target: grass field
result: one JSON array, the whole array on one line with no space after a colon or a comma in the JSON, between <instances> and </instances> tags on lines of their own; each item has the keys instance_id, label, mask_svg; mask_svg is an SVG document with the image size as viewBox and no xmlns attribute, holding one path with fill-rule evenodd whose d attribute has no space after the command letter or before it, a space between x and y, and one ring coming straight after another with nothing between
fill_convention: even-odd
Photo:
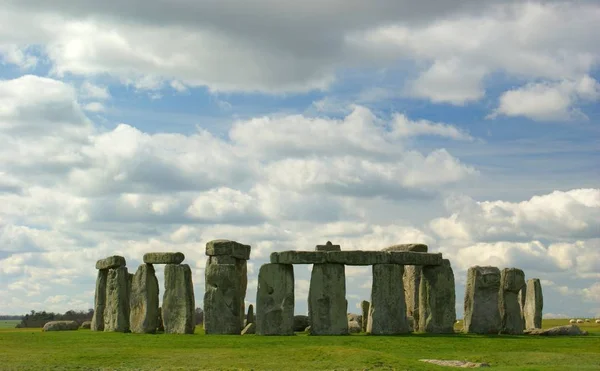
<instances>
[{"instance_id":1,"label":"grass field","mask_svg":"<svg viewBox=\"0 0 600 371\"><path fill-rule=\"evenodd\" d=\"M444 370L451 368L428 364L418 361L423 358L464 360L490 363L493 370L600 370L600 325L594 323L579 326L590 332L590 336L574 337L479 336L461 334L441 336L418 334L385 337L358 335L330 337L299 334L292 337L236 336L204 336L202 328L197 328L197 335L151 335L95 332L84 330L61 332L43 332L39 329L0 329L0 370L36 370L101 369L105 370L148 369L208 369L231 370L235 369L306 370L318 369L339 370ZM566 324L568 320L545 320L543 328Z\"/></svg>"},{"instance_id":2,"label":"grass field","mask_svg":"<svg viewBox=\"0 0 600 371\"><path fill-rule=\"evenodd\" d=\"M15 328L16 325L22 321L19 320L0 320L0 329L11 328Z\"/></svg>"}]
</instances>

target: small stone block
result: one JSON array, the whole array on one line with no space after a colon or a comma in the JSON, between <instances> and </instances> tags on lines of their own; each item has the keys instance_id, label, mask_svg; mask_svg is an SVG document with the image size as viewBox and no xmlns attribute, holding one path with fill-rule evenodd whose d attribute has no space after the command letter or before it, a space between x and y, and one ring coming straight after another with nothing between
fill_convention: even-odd
<instances>
[{"instance_id":1,"label":"small stone block","mask_svg":"<svg viewBox=\"0 0 600 371\"><path fill-rule=\"evenodd\" d=\"M126 266L126 261L124 257L115 255L116 256L111 256L104 259L98 260L96 263L96 269L106 269L117 268Z\"/></svg>"},{"instance_id":2,"label":"small stone block","mask_svg":"<svg viewBox=\"0 0 600 371\"><path fill-rule=\"evenodd\" d=\"M332 251L341 251L341 246L339 245L333 245L330 241L326 241L328 242L324 245L316 245L316 251L327 251L325 252Z\"/></svg>"},{"instance_id":3,"label":"small stone block","mask_svg":"<svg viewBox=\"0 0 600 371\"><path fill-rule=\"evenodd\" d=\"M289 264L317 264L326 262L327 252L315 251L285 251L281 252L275 252L271 254L270 259L270 263Z\"/></svg>"},{"instance_id":4,"label":"small stone block","mask_svg":"<svg viewBox=\"0 0 600 371\"><path fill-rule=\"evenodd\" d=\"M149 264L178 264L182 263L185 258L184 254L180 252L156 252L154 253L148 253L144 254L143 259L144 263Z\"/></svg>"},{"instance_id":5,"label":"small stone block","mask_svg":"<svg viewBox=\"0 0 600 371\"><path fill-rule=\"evenodd\" d=\"M225 255L232 256L238 259L249 260L250 256L251 246L242 244L235 241L225 240L214 240L206 243L206 255L211 256L220 256Z\"/></svg>"}]
</instances>

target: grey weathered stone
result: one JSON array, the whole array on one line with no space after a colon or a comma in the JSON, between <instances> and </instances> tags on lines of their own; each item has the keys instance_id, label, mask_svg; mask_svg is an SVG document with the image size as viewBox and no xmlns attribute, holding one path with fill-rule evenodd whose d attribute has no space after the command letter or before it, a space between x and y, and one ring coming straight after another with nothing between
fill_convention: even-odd
<instances>
[{"instance_id":1,"label":"grey weathered stone","mask_svg":"<svg viewBox=\"0 0 600 371\"><path fill-rule=\"evenodd\" d=\"M317 245L315 249L317 251L341 251L341 246L339 245L333 245L330 241L326 241L328 242L324 245Z\"/></svg>"},{"instance_id":2,"label":"grey weathered stone","mask_svg":"<svg viewBox=\"0 0 600 371\"><path fill-rule=\"evenodd\" d=\"M383 249L382 250L382 251L399 252L403 251L424 252L424 253L428 252L428 246L424 244L417 243L414 243L410 244L399 244L390 246Z\"/></svg>"},{"instance_id":3,"label":"grey weathered stone","mask_svg":"<svg viewBox=\"0 0 600 371\"><path fill-rule=\"evenodd\" d=\"M588 335L588 332L581 330L577 325L565 325L563 326L559 326L548 329L529 329L524 332L529 335L554 336L559 336L564 335L569 336L584 335Z\"/></svg>"},{"instance_id":4,"label":"grey weathered stone","mask_svg":"<svg viewBox=\"0 0 600 371\"><path fill-rule=\"evenodd\" d=\"M130 298L130 328L133 333L155 333L158 327L159 290L159 284L152 264L141 264L133 277Z\"/></svg>"},{"instance_id":5,"label":"grey weathered stone","mask_svg":"<svg viewBox=\"0 0 600 371\"><path fill-rule=\"evenodd\" d=\"M390 264L375 264L372 269L372 277L373 279L371 297L371 302L367 327L367 332L374 335L388 335L408 333L409 329L406 317L406 308L403 283L402 279L404 267L402 265Z\"/></svg>"},{"instance_id":6,"label":"grey weathered stone","mask_svg":"<svg viewBox=\"0 0 600 371\"><path fill-rule=\"evenodd\" d=\"M162 314L165 333L184 334L193 334L195 330L195 301L191 268L186 264L166 264L164 272L165 285L162 306Z\"/></svg>"},{"instance_id":7,"label":"grey weathered stone","mask_svg":"<svg viewBox=\"0 0 600 371\"><path fill-rule=\"evenodd\" d=\"M238 279L240 283L239 288L239 294L238 292L240 303L240 325L243 329L244 326L245 314L245 300L247 288L247 281L248 283L247 274L247 260L237 259L236 262L236 268Z\"/></svg>"},{"instance_id":8,"label":"grey weathered stone","mask_svg":"<svg viewBox=\"0 0 600 371\"><path fill-rule=\"evenodd\" d=\"M519 292L518 296L518 300L520 305L521 315L524 325L525 323L525 306L527 289L527 285L525 285Z\"/></svg>"},{"instance_id":9,"label":"grey weathered stone","mask_svg":"<svg viewBox=\"0 0 600 371\"><path fill-rule=\"evenodd\" d=\"M541 328L542 322L543 300L543 294L540 279L534 278L527 281L527 291L525 304L524 308L525 326L527 329L536 328Z\"/></svg>"},{"instance_id":10,"label":"grey weathered stone","mask_svg":"<svg viewBox=\"0 0 600 371\"><path fill-rule=\"evenodd\" d=\"M143 262L147 264L179 264L183 262L185 258L184 254L180 252L153 252L144 254L143 258Z\"/></svg>"},{"instance_id":11,"label":"grey weathered stone","mask_svg":"<svg viewBox=\"0 0 600 371\"><path fill-rule=\"evenodd\" d=\"M256 333L259 335L293 335L295 322L294 317L294 274L292 265L278 264L263 264L259 270L256 303L257 309L257 326Z\"/></svg>"},{"instance_id":12,"label":"grey weathered stone","mask_svg":"<svg viewBox=\"0 0 600 371\"><path fill-rule=\"evenodd\" d=\"M76 321L50 321L45 324L42 331L59 331L78 330L79 326L78 322Z\"/></svg>"},{"instance_id":13,"label":"grey weathered stone","mask_svg":"<svg viewBox=\"0 0 600 371\"><path fill-rule=\"evenodd\" d=\"M419 296L419 323L418 330L430 333L454 333L454 325L456 321L455 296L455 281L453 271L449 260L444 259L441 266L426 266L422 268L422 274L420 282Z\"/></svg>"},{"instance_id":14,"label":"grey weathered stone","mask_svg":"<svg viewBox=\"0 0 600 371\"><path fill-rule=\"evenodd\" d=\"M255 322L254 309L253 305L251 303L248 307L246 318L246 322L247 324Z\"/></svg>"},{"instance_id":15,"label":"grey weathered stone","mask_svg":"<svg viewBox=\"0 0 600 371\"><path fill-rule=\"evenodd\" d=\"M309 316L312 335L344 335L348 333L347 309L346 291L345 268L343 264L314 264L312 271L309 291L308 304Z\"/></svg>"},{"instance_id":16,"label":"grey weathered stone","mask_svg":"<svg viewBox=\"0 0 600 371\"><path fill-rule=\"evenodd\" d=\"M405 252L397 252L393 251L388 253L390 254L389 264L414 265L442 265L442 253L426 253L409 251Z\"/></svg>"},{"instance_id":17,"label":"grey weathered stone","mask_svg":"<svg viewBox=\"0 0 600 371\"><path fill-rule=\"evenodd\" d=\"M413 317L414 321L414 331L425 331L420 329L419 314L419 294L422 270L423 266L407 265L404 268L403 278L405 299L407 310L407 316Z\"/></svg>"},{"instance_id":18,"label":"grey weathered stone","mask_svg":"<svg viewBox=\"0 0 600 371\"><path fill-rule=\"evenodd\" d=\"M82 329L91 329L91 321L86 321L82 322L82 323L80 327Z\"/></svg>"},{"instance_id":19,"label":"grey weathered stone","mask_svg":"<svg viewBox=\"0 0 600 371\"><path fill-rule=\"evenodd\" d=\"M227 255L234 257L238 259L247 260L250 258L251 246L242 244L238 242L234 241L226 240L220 239L222 240L215 240L211 241L206 244L206 255L211 256Z\"/></svg>"},{"instance_id":20,"label":"grey weathered stone","mask_svg":"<svg viewBox=\"0 0 600 371\"><path fill-rule=\"evenodd\" d=\"M164 332L164 327L162 313L162 307L159 307L158 312L158 318L157 323L158 321L157 327L157 331L160 332Z\"/></svg>"},{"instance_id":21,"label":"grey weathered stone","mask_svg":"<svg viewBox=\"0 0 600 371\"><path fill-rule=\"evenodd\" d=\"M205 274L204 315L204 325L206 334L231 334L240 335L242 328L242 319L244 316L244 302L240 295L242 283L240 279L240 267L236 264L209 264L206 265Z\"/></svg>"},{"instance_id":22,"label":"grey weathered stone","mask_svg":"<svg viewBox=\"0 0 600 371\"><path fill-rule=\"evenodd\" d=\"M352 313L348 313L347 315L347 319L350 323L350 321L354 321L358 323L362 328L362 315Z\"/></svg>"},{"instance_id":23,"label":"grey weathered stone","mask_svg":"<svg viewBox=\"0 0 600 371\"><path fill-rule=\"evenodd\" d=\"M489 266L485 267L476 266L469 268L467 278L464 302L464 326L463 331L468 333L487 334L495 334L499 333L501 326L498 297L500 286L500 272L498 268Z\"/></svg>"},{"instance_id":24,"label":"grey weathered stone","mask_svg":"<svg viewBox=\"0 0 600 371\"><path fill-rule=\"evenodd\" d=\"M362 332L366 332L367 328L368 319L369 315L370 303L369 301L363 300L361 303L362 322L361 326Z\"/></svg>"},{"instance_id":25,"label":"grey weathered stone","mask_svg":"<svg viewBox=\"0 0 600 371\"><path fill-rule=\"evenodd\" d=\"M116 256L111 256L104 259L98 260L96 263L96 269L108 269L122 267L126 266L126 261L124 257L115 255Z\"/></svg>"},{"instance_id":26,"label":"grey weathered stone","mask_svg":"<svg viewBox=\"0 0 600 371\"><path fill-rule=\"evenodd\" d=\"M348 332L351 333L360 333L361 331L361 326L359 322L355 321L348 321Z\"/></svg>"},{"instance_id":27,"label":"grey weathered stone","mask_svg":"<svg viewBox=\"0 0 600 371\"><path fill-rule=\"evenodd\" d=\"M130 328L129 323L129 275L126 267L121 267L109 269L108 272L106 288L106 303L104 311L104 332L128 332Z\"/></svg>"},{"instance_id":28,"label":"grey weathered stone","mask_svg":"<svg viewBox=\"0 0 600 371\"><path fill-rule=\"evenodd\" d=\"M407 316L407 320L410 333L411 332L417 331L415 329L415 321L414 317L410 316Z\"/></svg>"},{"instance_id":29,"label":"grey weathered stone","mask_svg":"<svg viewBox=\"0 0 600 371\"><path fill-rule=\"evenodd\" d=\"M501 323L500 333L517 335L522 334L525 326L521 314L521 310L519 302L518 295L521 290L525 285L525 276L522 270L515 268L506 268L502 270L501 275L499 297L499 307Z\"/></svg>"},{"instance_id":30,"label":"grey weathered stone","mask_svg":"<svg viewBox=\"0 0 600 371\"><path fill-rule=\"evenodd\" d=\"M305 330L309 325L309 317L306 315L295 315L294 318L294 325L293 323L294 332L301 332Z\"/></svg>"},{"instance_id":31,"label":"grey weathered stone","mask_svg":"<svg viewBox=\"0 0 600 371\"><path fill-rule=\"evenodd\" d=\"M248 323L241 332L241 335L254 334L256 333L256 324L253 322L249 323Z\"/></svg>"},{"instance_id":32,"label":"grey weathered stone","mask_svg":"<svg viewBox=\"0 0 600 371\"><path fill-rule=\"evenodd\" d=\"M356 265L358 266L365 265L384 264L389 262L390 257L388 253L380 251L364 251L356 250L354 251L332 251L325 253L327 254L326 259L327 263L333 263L349 265Z\"/></svg>"},{"instance_id":33,"label":"grey weathered stone","mask_svg":"<svg viewBox=\"0 0 600 371\"><path fill-rule=\"evenodd\" d=\"M233 264L235 265L238 259L234 258L233 256L221 255L219 256L209 256L208 260L207 265L216 264Z\"/></svg>"},{"instance_id":34,"label":"grey weathered stone","mask_svg":"<svg viewBox=\"0 0 600 371\"><path fill-rule=\"evenodd\" d=\"M275 252L271 253L270 258L270 263L289 264L313 264L324 263L326 262L327 252L321 251L284 251L282 252Z\"/></svg>"},{"instance_id":35,"label":"grey weathered stone","mask_svg":"<svg viewBox=\"0 0 600 371\"><path fill-rule=\"evenodd\" d=\"M104 331L104 312L106 304L106 288L108 276L108 269L102 269L98 271L98 274L96 284L94 306L94 313L92 318L91 329L93 331Z\"/></svg>"},{"instance_id":36,"label":"grey weathered stone","mask_svg":"<svg viewBox=\"0 0 600 371\"><path fill-rule=\"evenodd\" d=\"M408 251L393 252L379 251L366 251L356 250L354 251L291 251L275 252L271 254L270 259L271 263L290 264L321 264L326 263L350 265L398 264L405 265L440 265L442 260L442 255L438 253L434 254Z\"/></svg>"}]
</instances>

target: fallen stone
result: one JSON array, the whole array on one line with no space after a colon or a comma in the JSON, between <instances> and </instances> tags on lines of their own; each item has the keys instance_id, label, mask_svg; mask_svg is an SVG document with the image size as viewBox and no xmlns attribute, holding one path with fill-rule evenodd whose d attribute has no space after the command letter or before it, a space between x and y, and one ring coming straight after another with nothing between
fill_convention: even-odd
<instances>
[{"instance_id":1,"label":"fallen stone","mask_svg":"<svg viewBox=\"0 0 600 371\"><path fill-rule=\"evenodd\" d=\"M303 332L309 325L309 317L306 315L295 315L294 318L294 332Z\"/></svg>"},{"instance_id":2,"label":"fallen stone","mask_svg":"<svg viewBox=\"0 0 600 371\"><path fill-rule=\"evenodd\" d=\"M361 326L359 322L355 321L348 321L348 332L351 333L360 333L361 331Z\"/></svg>"},{"instance_id":3,"label":"fallen stone","mask_svg":"<svg viewBox=\"0 0 600 371\"><path fill-rule=\"evenodd\" d=\"M429 333L454 333L454 325L456 321L455 296L455 281L453 271L449 260L444 259L441 266L423 266L420 284L420 302L419 306L420 310L420 323L418 327L419 331L423 331Z\"/></svg>"},{"instance_id":4,"label":"fallen stone","mask_svg":"<svg viewBox=\"0 0 600 371\"><path fill-rule=\"evenodd\" d=\"M241 335L254 334L256 333L256 324L253 322L249 323L244 327L244 328L241 333Z\"/></svg>"},{"instance_id":5,"label":"fallen stone","mask_svg":"<svg viewBox=\"0 0 600 371\"><path fill-rule=\"evenodd\" d=\"M42 331L63 331L78 330L80 324L76 321L51 321L46 323L43 327Z\"/></svg>"},{"instance_id":6,"label":"fallen stone","mask_svg":"<svg viewBox=\"0 0 600 371\"><path fill-rule=\"evenodd\" d=\"M104 259L98 260L96 263L96 269L106 269L117 268L126 266L126 261L124 257L115 255L116 256L111 256Z\"/></svg>"},{"instance_id":7,"label":"fallen stone","mask_svg":"<svg viewBox=\"0 0 600 371\"><path fill-rule=\"evenodd\" d=\"M95 295L94 304L94 312L91 323L91 331L104 331L104 314L106 303L106 288L108 277L108 269L102 269L98 271L96 283Z\"/></svg>"},{"instance_id":8,"label":"fallen stone","mask_svg":"<svg viewBox=\"0 0 600 371\"><path fill-rule=\"evenodd\" d=\"M348 334L347 308L346 291L345 268L343 264L314 264L312 270L309 291L308 304L309 316L311 327L311 335L344 335Z\"/></svg>"},{"instance_id":9,"label":"fallen stone","mask_svg":"<svg viewBox=\"0 0 600 371\"><path fill-rule=\"evenodd\" d=\"M147 264L179 264L183 262L185 258L184 254L180 252L154 252L152 253L148 253L144 254L143 258L143 262Z\"/></svg>"},{"instance_id":10,"label":"fallen stone","mask_svg":"<svg viewBox=\"0 0 600 371\"><path fill-rule=\"evenodd\" d=\"M428 246L424 244L417 243L413 243L411 244L399 244L390 246L383 249L382 250L382 251L397 252L407 251L420 252L424 252L424 253L428 252Z\"/></svg>"},{"instance_id":11,"label":"fallen stone","mask_svg":"<svg viewBox=\"0 0 600 371\"><path fill-rule=\"evenodd\" d=\"M82 322L82 323L80 327L82 329L91 329L91 321L86 321Z\"/></svg>"},{"instance_id":12,"label":"fallen stone","mask_svg":"<svg viewBox=\"0 0 600 371\"><path fill-rule=\"evenodd\" d=\"M362 322L361 324L362 332L366 332L368 320L369 313L370 303L369 301L364 300L362 301L361 302Z\"/></svg>"},{"instance_id":13,"label":"fallen stone","mask_svg":"<svg viewBox=\"0 0 600 371\"><path fill-rule=\"evenodd\" d=\"M407 310L407 316L411 316L414 320L414 331L425 331L420 329L419 316L419 294L422 270L423 266L407 265L404 268L403 278L405 299Z\"/></svg>"},{"instance_id":14,"label":"fallen stone","mask_svg":"<svg viewBox=\"0 0 600 371\"><path fill-rule=\"evenodd\" d=\"M165 285L162 306L162 314L165 333L176 334L193 334L195 330L195 301L191 270L188 264L165 264L164 275Z\"/></svg>"},{"instance_id":15,"label":"fallen stone","mask_svg":"<svg viewBox=\"0 0 600 371\"><path fill-rule=\"evenodd\" d=\"M464 305L464 326L463 331L468 333L485 334L498 334L500 330L501 326L498 297L500 286L500 272L498 268L489 266L485 267L475 266L468 269Z\"/></svg>"},{"instance_id":16,"label":"fallen stone","mask_svg":"<svg viewBox=\"0 0 600 371\"><path fill-rule=\"evenodd\" d=\"M106 290L106 303L104 313L104 332L127 332L130 330L129 317L129 275L126 267L121 267L109 269L108 272Z\"/></svg>"},{"instance_id":17,"label":"fallen stone","mask_svg":"<svg viewBox=\"0 0 600 371\"><path fill-rule=\"evenodd\" d=\"M428 363L435 364L441 366L453 367L458 368L471 368L490 367L489 363L480 363L464 361L454 360L446 360L424 359L420 359L420 361Z\"/></svg>"},{"instance_id":18,"label":"fallen stone","mask_svg":"<svg viewBox=\"0 0 600 371\"><path fill-rule=\"evenodd\" d=\"M521 309L518 297L520 291L525 285L525 276L522 270L515 268L504 268L501 273L499 300L499 307L501 323L501 328L500 332L504 334L509 334L518 335L522 334L525 327L521 313Z\"/></svg>"},{"instance_id":19,"label":"fallen stone","mask_svg":"<svg viewBox=\"0 0 600 371\"><path fill-rule=\"evenodd\" d=\"M523 332L529 335L552 336L569 336L588 335L588 332L582 330L576 325L567 325L563 326L554 327L549 329L528 329Z\"/></svg>"},{"instance_id":20,"label":"fallen stone","mask_svg":"<svg viewBox=\"0 0 600 371\"><path fill-rule=\"evenodd\" d=\"M248 309L246 317L246 324L253 323L255 322L254 313L254 308L252 304L251 303L248 307Z\"/></svg>"},{"instance_id":21,"label":"fallen stone","mask_svg":"<svg viewBox=\"0 0 600 371\"><path fill-rule=\"evenodd\" d=\"M156 333L158 326L159 290L159 286L154 267L150 264L141 264L133 277L130 298L130 328L133 333Z\"/></svg>"},{"instance_id":22,"label":"fallen stone","mask_svg":"<svg viewBox=\"0 0 600 371\"><path fill-rule=\"evenodd\" d=\"M206 243L206 255L211 256L215 256L226 255L234 257L238 259L247 260L251 257L250 256L251 246L242 244L235 241L225 240L214 240Z\"/></svg>"},{"instance_id":23,"label":"fallen stone","mask_svg":"<svg viewBox=\"0 0 600 371\"><path fill-rule=\"evenodd\" d=\"M542 328L542 322L543 300L543 294L540 279L534 278L527 281L527 291L524 309L525 325L526 329L537 328Z\"/></svg>"},{"instance_id":24,"label":"fallen stone","mask_svg":"<svg viewBox=\"0 0 600 371\"><path fill-rule=\"evenodd\" d=\"M205 334L221 334L240 335L242 328L242 324L241 319L245 314L243 309L244 303L240 295L242 283L240 279L240 270L236 264L207 264L205 271L204 317Z\"/></svg>"},{"instance_id":25,"label":"fallen stone","mask_svg":"<svg viewBox=\"0 0 600 371\"><path fill-rule=\"evenodd\" d=\"M257 324L256 333L259 335L293 335L295 326L294 315L294 274L292 265L278 264L263 264L259 271L256 302L257 309L256 318Z\"/></svg>"},{"instance_id":26,"label":"fallen stone","mask_svg":"<svg viewBox=\"0 0 600 371\"><path fill-rule=\"evenodd\" d=\"M328 242L324 245L317 245L315 249L317 251L341 251L341 246L339 245L333 245L330 241L326 241Z\"/></svg>"},{"instance_id":27,"label":"fallen stone","mask_svg":"<svg viewBox=\"0 0 600 371\"><path fill-rule=\"evenodd\" d=\"M406 319L406 309L402 277L404 266L393 264L378 264L373 266L372 271L373 284L372 282L371 302L367 327L367 333L375 335L390 335L408 333L409 331L408 323Z\"/></svg>"}]
</instances>

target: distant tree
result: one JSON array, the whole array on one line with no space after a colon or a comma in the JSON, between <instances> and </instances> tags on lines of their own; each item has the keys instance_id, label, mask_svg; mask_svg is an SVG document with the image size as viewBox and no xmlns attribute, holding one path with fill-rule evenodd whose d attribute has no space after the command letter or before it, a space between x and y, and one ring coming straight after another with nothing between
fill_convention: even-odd
<instances>
[{"instance_id":1,"label":"distant tree","mask_svg":"<svg viewBox=\"0 0 600 371\"><path fill-rule=\"evenodd\" d=\"M195 321L196 325L200 325L203 324L203 309L201 308L196 308L195 311Z\"/></svg>"}]
</instances>

